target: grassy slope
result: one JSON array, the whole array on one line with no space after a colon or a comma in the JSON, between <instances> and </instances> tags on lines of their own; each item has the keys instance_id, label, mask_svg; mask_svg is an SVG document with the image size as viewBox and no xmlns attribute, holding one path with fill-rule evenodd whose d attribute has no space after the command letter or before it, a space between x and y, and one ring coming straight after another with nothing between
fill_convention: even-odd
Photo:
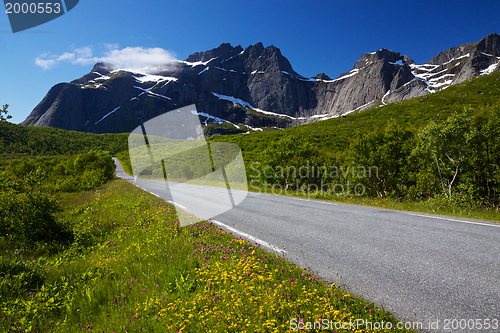
<instances>
[{"instance_id":1,"label":"grassy slope","mask_svg":"<svg viewBox=\"0 0 500 333\"><path fill-rule=\"evenodd\" d=\"M127 144L128 134L95 134L64 130L55 128L24 126L8 123L0 122L0 153L25 153L33 155L68 155L75 154L92 150L100 150L107 151L114 154L127 149Z\"/></svg>"}]
</instances>

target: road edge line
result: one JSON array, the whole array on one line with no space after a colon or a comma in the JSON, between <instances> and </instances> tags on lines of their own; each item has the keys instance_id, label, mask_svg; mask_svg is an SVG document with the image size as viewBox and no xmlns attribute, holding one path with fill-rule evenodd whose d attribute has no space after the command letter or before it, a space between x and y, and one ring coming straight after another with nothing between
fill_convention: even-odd
<instances>
[{"instance_id":1,"label":"road edge line","mask_svg":"<svg viewBox=\"0 0 500 333\"><path fill-rule=\"evenodd\" d=\"M209 221L221 227L239 235L265 247L270 249L275 252L282 253L280 254L288 253L285 249L281 249L265 241L259 239L248 234L231 227L219 221L213 220Z\"/></svg>"}]
</instances>

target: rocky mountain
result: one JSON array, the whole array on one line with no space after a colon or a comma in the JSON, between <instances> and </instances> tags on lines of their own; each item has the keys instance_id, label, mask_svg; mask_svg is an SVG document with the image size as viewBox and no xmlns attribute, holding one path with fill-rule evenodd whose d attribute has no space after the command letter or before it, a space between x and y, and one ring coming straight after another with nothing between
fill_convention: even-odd
<instances>
[{"instance_id":1,"label":"rocky mountain","mask_svg":"<svg viewBox=\"0 0 500 333\"><path fill-rule=\"evenodd\" d=\"M294 71L291 64L278 48L260 43L244 48L224 43L212 50L192 54L186 60L150 67L138 72L120 70L111 64L97 63L90 73L70 83L61 83L54 86L23 123L27 125L57 127L72 130L98 133L111 132L128 132L151 118L173 109L195 103L200 117L207 127L208 134L244 132L269 127L283 128L303 123L337 117L349 113L435 92L474 77L500 71L500 36L492 33L479 42L464 44L440 53L425 64L416 64L410 57L385 49L370 53L362 54L351 70L333 79L322 73L308 79Z\"/></svg>"}]
</instances>

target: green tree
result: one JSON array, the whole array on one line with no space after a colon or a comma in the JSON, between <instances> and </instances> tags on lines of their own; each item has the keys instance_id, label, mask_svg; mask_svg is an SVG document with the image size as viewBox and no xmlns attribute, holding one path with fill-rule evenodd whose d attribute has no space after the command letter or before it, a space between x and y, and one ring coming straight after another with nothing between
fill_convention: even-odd
<instances>
[{"instance_id":1,"label":"green tree","mask_svg":"<svg viewBox=\"0 0 500 333\"><path fill-rule=\"evenodd\" d=\"M10 115L8 115L8 110L7 110L9 106L10 105L6 104L4 105L3 105L1 110L0 111L0 121L4 121L3 122L7 121L7 120L12 118L12 116ZM5 117L4 115L5 113Z\"/></svg>"},{"instance_id":2,"label":"green tree","mask_svg":"<svg viewBox=\"0 0 500 333\"><path fill-rule=\"evenodd\" d=\"M446 197L451 198L454 186L458 183L459 177L463 169L466 169L465 164L470 162L470 158L472 153L472 144L478 132L473 128L471 120L472 113L472 109L466 109L462 112L453 114L443 123L439 124L431 121L418 135L417 144L412 153L414 157L416 157L420 160L420 164L433 164L443 193Z\"/></svg>"},{"instance_id":3,"label":"green tree","mask_svg":"<svg viewBox=\"0 0 500 333\"><path fill-rule=\"evenodd\" d=\"M472 120L476 135L473 142L474 146L474 153L469 172L469 181L473 183L477 188L482 198L489 204L498 205L500 200L499 196L500 190L500 102L495 105L482 107L477 110Z\"/></svg>"},{"instance_id":4,"label":"green tree","mask_svg":"<svg viewBox=\"0 0 500 333\"><path fill-rule=\"evenodd\" d=\"M35 244L35 242L49 242L53 240L71 240L71 233L66 230L64 226L57 221L57 214L60 210L60 205L56 197L51 194L41 191L33 192L33 179L15 179L6 174L2 174L0 181L0 224L0 241L4 236L5 239L18 242L24 246L28 247Z\"/></svg>"},{"instance_id":5,"label":"green tree","mask_svg":"<svg viewBox=\"0 0 500 333\"><path fill-rule=\"evenodd\" d=\"M314 183L318 181L318 176L311 171L313 167L322 164L317 147L305 141L289 136L285 136L269 145L267 149L263 151L258 169L260 169L260 179L262 183L266 182L270 184L280 184L285 186L285 188L296 187L298 182L299 185Z\"/></svg>"},{"instance_id":6,"label":"green tree","mask_svg":"<svg viewBox=\"0 0 500 333\"><path fill-rule=\"evenodd\" d=\"M354 139L350 146L350 155L348 159L348 164L365 169L378 170L378 172L371 173L369 178L362 172L362 179L356 179L367 186L368 193L380 196L386 195L400 197L406 195L409 184L409 172L408 157L411 152L414 137L412 132L396 122L394 119L390 119L387 124L383 132L371 132L360 137Z\"/></svg>"}]
</instances>

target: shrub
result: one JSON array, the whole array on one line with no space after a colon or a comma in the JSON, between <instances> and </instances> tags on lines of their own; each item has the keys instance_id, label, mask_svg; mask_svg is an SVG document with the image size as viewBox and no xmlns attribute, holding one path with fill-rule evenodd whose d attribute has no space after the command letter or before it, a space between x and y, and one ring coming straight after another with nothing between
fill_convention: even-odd
<instances>
[{"instance_id":1,"label":"shrub","mask_svg":"<svg viewBox=\"0 0 500 333\"><path fill-rule=\"evenodd\" d=\"M55 240L69 240L72 235L61 226L56 219L56 213L60 211L60 207L59 203L53 195L39 192L37 193L21 192L11 189L9 190L0 192L0 210L2 213L0 216L0 230L8 239L20 242L23 246L28 246L33 242L49 242Z\"/></svg>"}]
</instances>

